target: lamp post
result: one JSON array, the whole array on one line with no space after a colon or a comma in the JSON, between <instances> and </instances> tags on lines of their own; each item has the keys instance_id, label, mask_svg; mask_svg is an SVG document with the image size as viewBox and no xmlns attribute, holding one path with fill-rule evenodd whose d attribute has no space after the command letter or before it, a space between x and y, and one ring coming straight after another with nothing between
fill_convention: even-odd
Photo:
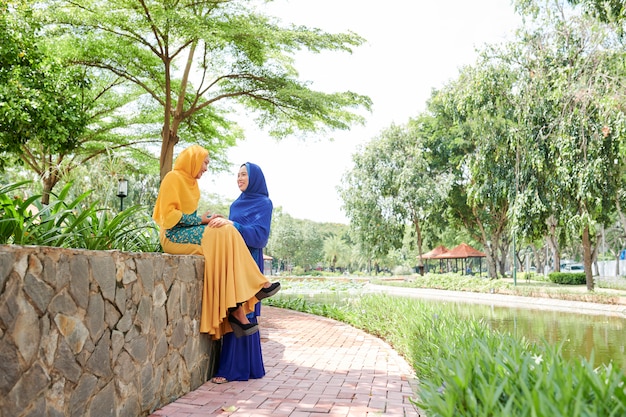
<instances>
[{"instance_id":1,"label":"lamp post","mask_svg":"<svg viewBox=\"0 0 626 417\"><path fill-rule=\"evenodd\" d=\"M128 194L127 195L128 187L128 182L125 178L120 178L118 184L118 193L117 195L120 199L120 211L123 211L123 200Z\"/></svg>"}]
</instances>

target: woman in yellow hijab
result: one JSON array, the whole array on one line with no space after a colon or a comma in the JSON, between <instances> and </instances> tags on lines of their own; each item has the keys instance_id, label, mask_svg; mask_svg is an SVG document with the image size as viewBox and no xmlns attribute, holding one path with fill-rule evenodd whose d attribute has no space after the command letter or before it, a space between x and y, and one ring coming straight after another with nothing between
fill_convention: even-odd
<instances>
[{"instance_id":1,"label":"woman in yellow hijab","mask_svg":"<svg viewBox=\"0 0 626 417\"><path fill-rule=\"evenodd\" d=\"M270 283L258 268L238 230L232 224L226 224L220 227L206 227L213 216L209 213L197 214L200 192L197 180L206 172L209 161L209 154L207 150L197 145L193 145L181 152L175 162L173 170L166 174L162 181L152 217L160 228L160 241L164 252L172 254L189 254L204 255L205 265L200 331L212 335L213 339L219 339L223 334L233 330L238 337L252 334L258 331L258 325L250 323L246 316L258 301L275 294L280 288L280 282Z\"/></svg>"}]
</instances>

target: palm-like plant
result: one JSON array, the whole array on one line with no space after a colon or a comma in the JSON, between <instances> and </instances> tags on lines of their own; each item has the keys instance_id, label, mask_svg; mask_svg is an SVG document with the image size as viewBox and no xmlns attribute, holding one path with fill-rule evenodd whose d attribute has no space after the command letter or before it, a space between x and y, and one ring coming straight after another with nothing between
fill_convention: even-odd
<instances>
[{"instance_id":1,"label":"palm-like plant","mask_svg":"<svg viewBox=\"0 0 626 417\"><path fill-rule=\"evenodd\" d=\"M0 188L0 244L34 245L101 250L116 249L126 251L159 251L158 234L156 226L142 206L134 206L114 215L110 215L111 209L96 208L97 202L89 206L84 203L90 192L86 192L73 199L69 197L72 184L67 184L48 206L40 203L41 195L35 195L25 198L15 195L11 197L8 193L14 193L26 187L30 181L25 181Z\"/></svg>"}]
</instances>

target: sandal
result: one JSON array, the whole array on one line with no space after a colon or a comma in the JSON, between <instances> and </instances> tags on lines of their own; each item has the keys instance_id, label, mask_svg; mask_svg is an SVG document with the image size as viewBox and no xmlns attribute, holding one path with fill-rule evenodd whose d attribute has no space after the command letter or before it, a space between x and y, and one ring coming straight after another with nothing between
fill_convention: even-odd
<instances>
[{"instance_id":1,"label":"sandal","mask_svg":"<svg viewBox=\"0 0 626 417\"><path fill-rule=\"evenodd\" d=\"M262 288L256 295L256 297L259 301L265 298L266 298L270 297L274 295L280 290L281 286L279 282L275 282L270 285L270 286L266 288Z\"/></svg>"},{"instance_id":2,"label":"sandal","mask_svg":"<svg viewBox=\"0 0 626 417\"><path fill-rule=\"evenodd\" d=\"M228 320L234 332L236 337L239 338L244 336L248 336L255 333L259 330L257 324L251 323L243 324L236 318L232 314L228 316Z\"/></svg>"},{"instance_id":3,"label":"sandal","mask_svg":"<svg viewBox=\"0 0 626 417\"><path fill-rule=\"evenodd\" d=\"M217 384L222 384L230 382L224 377L218 376L211 378L211 382Z\"/></svg>"}]
</instances>

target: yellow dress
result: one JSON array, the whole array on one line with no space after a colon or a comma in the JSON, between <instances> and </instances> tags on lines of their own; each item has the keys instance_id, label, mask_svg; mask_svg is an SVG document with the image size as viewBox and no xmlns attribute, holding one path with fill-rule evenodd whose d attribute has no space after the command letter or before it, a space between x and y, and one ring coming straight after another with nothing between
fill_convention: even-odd
<instances>
[{"instance_id":1,"label":"yellow dress","mask_svg":"<svg viewBox=\"0 0 626 417\"><path fill-rule=\"evenodd\" d=\"M196 144L182 152L177 159L173 170L165 176L161 184L154 211L153 218L160 227L160 240L164 252L172 254L192 254L204 256L205 262L200 331L211 335L213 339L220 339L224 333L232 331L227 319L230 309L242 303L246 313L252 312L258 300L255 295L261 290L268 281L258 268L238 230L232 224L213 229L200 224L200 218L194 215L200 196L196 177L204 160L208 156L208 152ZM200 241L190 233L187 242L180 238L185 233L176 233L176 240L171 236L174 230L182 231L186 228L202 232ZM197 218L196 224L190 224L189 218Z\"/></svg>"}]
</instances>

